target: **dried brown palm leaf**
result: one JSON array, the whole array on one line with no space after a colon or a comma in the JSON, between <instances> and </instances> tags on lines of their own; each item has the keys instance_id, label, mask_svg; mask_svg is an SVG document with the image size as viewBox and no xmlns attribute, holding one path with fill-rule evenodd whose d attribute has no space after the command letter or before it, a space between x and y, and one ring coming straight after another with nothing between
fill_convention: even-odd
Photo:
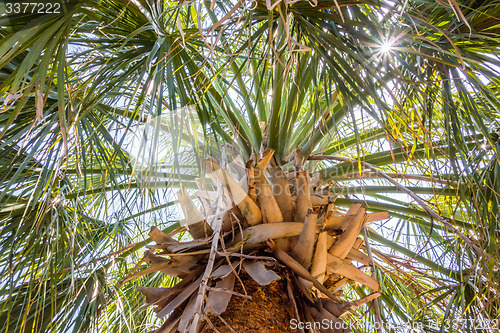
<instances>
[{"instance_id":1,"label":"dried brown palm leaf","mask_svg":"<svg viewBox=\"0 0 500 333\"><path fill-rule=\"evenodd\" d=\"M193 294L193 292L199 288L202 279L201 275L199 278L186 287L157 314L158 319L164 317L183 303Z\"/></svg>"},{"instance_id":2,"label":"dried brown palm leaf","mask_svg":"<svg viewBox=\"0 0 500 333\"><path fill-rule=\"evenodd\" d=\"M353 260L363 264L364 265L368 266L370 263L369 257L365 254L358 250L354 248L352 248L349 252L346 258L350 260Z\"/></svg>"},{"instance_id":3,"label":"dried brown palm leaf","mask_svg":"<svg viewBox=\"0 0 500 333\"><path fill-rule=\"evenodd\" d=\"M205 310L206 313L214 313L219 315L225 311L232 297L232 293L236 278L232 272L215 283L215 287L210 290L208 294L207 303Z\"/></svg>"},{"instance_id":4,"label":"dried brown palm leaf","mask_svg":"<svg viewBox=\"0 0 500 333\"><path fill-rule=\"evenodd\" d=\"M333 277L334 283L332 283L328 289L332 291L335 295L342 290L339 289L351 279L345 278L339 278L338 279L339 275L334 273L329 276L329 277Z\"/></svg>"},{"instance_id":5,"label":"dried brown palm leaf","mask_svg":"<svg viewBox=\"0 0 500 333\"><path fill-rule=\"evenodd\" d=\"M315 323L321 323L318 325L316 325L317 330L322 333L342 333L343 331L341 323L338 318L323 309L319 310L312 306L308 308L313 318ZM339 323L336 325L334 324Z\"/></svg>"},{"instance_id":6,"label":"dried brown palm leaf","mask_svg":"<svg viewBox=\"0 0 500 333\"><path fill-rule=\"evenodd\" d=\"M357 282L365 285L373 290L378 291L379 289L379 285L377 281L370 276L362 272L357 268L344 260L332 255L328 255L328 259L327 268L328 273L335 273L343 276Z\"/></svg>"},{"instance_id":7,"label":"dried brown palm leaf","mask_svg":"<svg viewBox=\"0 0 500 333\"><path fill-rule=\"evenodd\" d=\"M316 288L329 297L334 300L337 298L333 295L320 283L301 265L290 256L286 253L279 249L275 245L271 245L273 252L274 257L281 261L299 276L307 280L311 281Z\"/></svg>"},{"instance_id":8,"label":"dried brown palm leaf","mask_svg":"<svg viewBox=\"0 0 500 333\"><path fill-rule=\"evenodd\" d=\"M196 304L196 293L193 293L189 299L183 311L179 321L178 327L178 331L181 332L188 332L194 315L196 310L195 306Z\"/></svg>"},{"instance_id":9,"label":"dried brown palm leaf","mask_svg":"<svg viewBox=\"0 0 500 333\"><path fill-rule=\"evenodd\" d=\"M354 301L347 302L337 303L325 298L321 299L321 304L322 302L323 307L335 316L339 318L343 316L349 312L356 309L370 301L380 296L381 296L380 292L374 292L358 300Z\"/></svg>"},{"instance_id":10,"label":"dried brown palm leaf","mask_svg":"<svg viewBox=\"0 0 500 333\"><path fill-rule=\"evenodd\" d=\"M243 263L243 267L250 277L260 285L264 286L269 284L274 281L281 277L273 271L268 269L262 261L258 261L250 262L245 260Z\"/></svg>"},{"instance_id":11,"label":"dried brown palm leaf","mask_svg":"<svg viewBox=\"0 0 500 333\"><path fill-rule=\"evenodd\" d=\"M189 250L190 251L194 251L202 249L208 248L207 243L207 239L203 238L201 239L196 239L192 241L182 242L177 242L172 244L164 243L164 245L158 246L153 247L156 248L161 248L167 250L168 253L174 253L181 252Z\"/></svg>"},{"instance_id":12,"label":"dried brown palm leaf","mask_svg":"<svg viewBox=\"0 0 500 333\"><path fill-rule=\"evenodd\" d=\"M201 269L196 269L198 270L194 272L182 279L181 281L171 288L156 301L151 305L155 305L157 307L153 310L157 313L163 309L175 298L184 290L190 286L199 276L201 272ZM170 315L169 318L170 320Z\"/></svg>"},{"instance_id":13,"label":"dried brown palm leaf","mask_svg":"<svg viewBox=\"0 0 500 333\"><path fill-rule=\"evenodd\" d=\"M222 279L229 275L229 274L233 272L233 268L228 264L223 264L225 265L221 265L214 270L213 271L211 274L211 277L214 278L220 278ZM234 265L233 267L237 265L231 264Z\"/></svg>"},{"instance_id":14,"label":"dried brown palm leaf","mask_svg":"<svg viewBox=\"0 0 500 333\"><path fill-rule=\"evenodd\" d=\"M141 276L152 273L159 272L159 271L167 275L175 277L184 277L191 273L195 266L191 263L180 262L176 260L172 259L168 260L167 261L147 268L143 270L129 275L119 283L121 284Z\"/></svg>"},{"instance_id":15,"label":"dried brown palm leaf","mask_svg":"<svg viewBox=\"0 0 500 333\"><path fill-rule=\"evenodd\" d=\"M293 311L294 311L295 319L300 322L301 320L301 314L299 313L299 309L296 301L295 298L294 288L291 279L288 275L286 275L287 283L287 291L288 297L292 305ZM303 328L299 327L298 326L297 331L299 333L304 333L304 332Z\"/></svg>"},{"instance_id":16,"label":"dried brown palm leaf","mask_svg":"<svg viewBox=\"0 0 500 333\"><path fill-rule=\"evenodd\" d=\"M156 302L166 295L166 293L172 288L166 288L148 287L144 287L140 286L136 289L140 292L146 297L146 303L147 303L151 304Z\"/></svg>"},{"instance_id":17,"label":"dried brown palm leaf","mask_svg":"<svg viewBox=\"0 0 500 333\"><path fill-rule=\"evenodd\" d=\"M175 310L163 324L160 328L150 333L173 333L178 331L178 328L180 317L181 319L182 311L178 309L176 310Z\"/></svg>"},{"instance_id":18,"label":"dried brown palm leaf","mask_svg":"<svg viewBox=\"0 0 500 333\"><path fill-rule=\"evenodd\" d=\"M292 279L302 294L308 301L312 303L314 302L313 295L313 283L310 281L303 278L299 276L293 276Z\"/></svg>"},{"instance_id":19,"label":"dried brown palm leaf","mask_svg":"<svg viewBox=\"0 0 500 333\"><path fill-rule=\"evenodd\" d=\"M163 232L159 229L157 227L153 226L148 234L152 240L158 244L167 243L173 243L177 242L177 241Z\"/></svg>"}]
</instances>

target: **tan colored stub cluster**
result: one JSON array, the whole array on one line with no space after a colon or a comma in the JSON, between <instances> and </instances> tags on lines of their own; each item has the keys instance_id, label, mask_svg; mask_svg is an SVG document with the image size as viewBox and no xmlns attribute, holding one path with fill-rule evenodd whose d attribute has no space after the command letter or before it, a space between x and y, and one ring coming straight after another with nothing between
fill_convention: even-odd
<instances>
[{"instance_id":1,"label":"tan colored stub cluster","mask_svg":"<svg viewBox=\"0 0 500 333\"><path fill-rule=\"evenodd\" d=\"M154 332L197 332L210 321L210 316L223 316L232 297L238 297L247 302L252 302L249 295L235 291L235 283L243 284L239 276L243 270L262 287L286 277L289 292L288 296L295 318L300 321L321 321L325 319L337 322L348 312L379 296L379 283L365 271L370 265L370 258L364 251L364 240L358 237L362 230L371 222L389 218L387 211L368 214L362 204L353 204L345 214L341 214L334 205L335 197L329 195L329 190L318 186L313 187L308 172L296 166L292 172L285 174L273 159L273 150L268 150L255 164L251 161L243 168L246 175L240 182L210 159L207 163L207 171L212 179L213 186L209 191L204 183L196 193L204 210L202 214L186 191L179 192L179 201L185 216L185 225L175 232L187 230L194 240L181 243L153 226L149 235L156 244L148 247L143 259L150 267L131 274L124 282L147 273L161 272L167 275L181 278L180 282L171 289L139 287L149 305L154 306L159 318L167 317L164 324ZM351 280L372 289L372 293L362 299L354 301L344 301L340 299L342 286ZM353 265L352 261L359 262L358 266ZM343 332L340 328L333 332Z\"/></svg>"}]
</instances>

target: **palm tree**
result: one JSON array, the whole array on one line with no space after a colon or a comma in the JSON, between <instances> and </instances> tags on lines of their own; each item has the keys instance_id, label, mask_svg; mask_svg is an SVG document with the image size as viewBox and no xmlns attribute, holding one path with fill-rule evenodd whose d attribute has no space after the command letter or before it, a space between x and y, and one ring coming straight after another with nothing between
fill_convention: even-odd
<instances>
[{"instance_id":1,"label":"palm tree","mask_svg":"<svg viewBox=\"0 0 500 333\"><path fill-rule=\"evenodd\" d=\"M60 14L41 14L26 10L0 17L1 118L0 145L2 271L0 316L3 332L54 331L158 332L238 329L251 323L256 330L289 330L292 321L344 320L354 332L387 331L390 324L418 323L428 332L467 332L498 327L499 163L499 1L317 1L193 2L88 0L63 2ZM152 309L143 307L152 302L160 319L156 320Z\"/></svg>"}]
</instances>

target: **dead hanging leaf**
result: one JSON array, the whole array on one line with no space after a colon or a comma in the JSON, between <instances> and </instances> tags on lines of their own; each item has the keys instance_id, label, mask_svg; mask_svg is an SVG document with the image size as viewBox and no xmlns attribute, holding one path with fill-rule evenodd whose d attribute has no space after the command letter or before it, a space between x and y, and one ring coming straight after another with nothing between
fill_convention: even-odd
<instances>
[{"instance_id":1,"label":"dead hanging leaf","mask_svg":"<svg viewBox=\"0 0 500 333\"><path fill-rule=\"evenodd\" d=\"M319 322L323 322L325 319L329 321L333 324L331 325L321 326L320 328L320 332L323 333L342 333L343 331L342 326L337 326L334 324L338 322L341 323L339 319L324 309L320 310L319 310L314 307L307 307L315 321Z\"/></svg>"},{"instance_id":2,"label":"dead hanging leaf","mask_svg":"<svg viewBox=\"0 0 500 333\"><path fill-rule=\"evenodd\" d=\"M215 313L219 315L225 311L232 297L232 292L234 288L235 278L235 274L231 273L219 281L215 285L215 290L211 290L208 294L208 304L204 312L211 313Z\"/></svg>"},{"instance_id":3,"label":"dead hanging leaf","mask_svg":"<svg viewBox=\"0 0 500 333\"><path fill-rule=\"evenodd\" d=\"M190 258L180 261L176 259L164 259L168 261L146 268L146 269L129 275L124 279L120 283L120 285L135 278L148 274L153 273L160 271L165 274L170 276L179 277L183 277L189 274L194 270L196 265L195 265Z\"/></svg>"},{"instance_id":4,"label":"dead hanging leaf","mask_svg":"<svg viewBox=\"0 0 500 333\"><path fill-rule=\"evenodd\" d=\"M169 288L164 288L148 287L144 287L140 286L136 288L136 289L143 294L146 298L146 303L152 303L156 302L164 296L166 295L166 293L171 289Z\"/></svg>"},{"instance_id":5,"label":"dead hanging leaf","mask_svg":"<svg viewBox=\"0 0 500 333\"><path fill-rule=\"evenodd\" d=\"M327 269L328 273L335 273L365 285L373 290L378 291L379 289L379 283L375 279L360 271L359 269L348 263L344 260L339 258L332 255L328 255L328 260Z\"/></svg>"},{"instance_id":6,"label":"dead hanging leaf","mask_svg":"<svg viewBox=\"0 0 500 333\"><path fill-rule=\"evenodd\" d=\"M365 304L370 301L382 295L380 292L374 292L358 300L350 302L337 303L325 298L321 298L321 303L324 308L338 318L342 317L350 311L354 310Z\"/></svg>"},{"instance_id":7,"label":"dead hanging leaf","mask_svg":"<svg viewBox=\"0 0 500 333\"><path fill-rule=\"evenodd\" d=\"M197 260L195 256L177 256L171 258L173 259L169 259L173 262L173 267L179 272L178 276L181 277L186 275L194 271L197 266ZM161 272L165 274L169 274L164 270L166 269L162 269Z\"/></svg>"},{"instance_id":8,"label":"dead hanging leaf","mask_svg":"<svg viewBox=\"0 0 500 333\"><path fill-rule=\"evenodd\" d=\"M338 292L342 293L342 290L340 290L341 287L349 281L349 279L345 277L344 277L332 284L332 285L329 289L334 291L335 294L340 293ZM330 276L336 275L338 274L333 274Z\"/></svg>"},{"instance_id":9,"label":"dead hanging leaf","mask_svg":"<svg viewBox=\"0 0 500 333\"><path fill-rule=\"evenodd\" d=\"M344 311L346 307L345 304L341 303L334 302L328 299L324 298L318 300L318 302L321 302L322 307L327 311L336 317L340 317L345 311Z\"/></svg>"},{"instance_id":10,"label":"dead hanging leaf","mask_svg":"<svg viewBox=\"0 0 500 333\"><path fill-rule=\"evenodd\" d=\"M295 283L304 296L311 302L315 302L314 301L312 297L312 289L313 283L310 281L303 278L299 276L300 277L295 277L292 279L296 282Z\"/></svg>"},{"instance_id":11,"label":"dead hanging leaf","mask_svg":"<svg viewBox=\"0 0 500 333\"><path fill-rule=\"evenodd\" d=\"M346 258L350 260L353 260L363 264L367 266L369 265L370 261L368 256L360 251L354 248L352 248L349 252Z\"/></svg>"},{"instance_id":12,"label":"dead hanging leaf","mask_svg":"<svg viewBox=\"0 0 500 333\"><path fill-rule=\"evenodd\" d=\"M301 321L301 316L299 312L295 298L294 288L292 286L292 282L291 278L288 274L286 275L285 275L287 282L286 287L287 285L287 291L288 297L291 303L292 307L294 311L295 318L299 321ZM304 333L304 330L300 327L297 328L297 333Z\"/></svg>"},{"instance_id":13,"label":"dead hanging leaf","mask_svg":"<svg viewBox=\"0 0 500 333\"><path fill-rule=\"evenodd\" d=\"M165 263L169 262L170 260L156 255L149 251L146 251L144 255L143 260L150 266L154 266Z\"/></svg>"},{"instance_id":14,"label":"dead hanging leaf","mask_svg":"<svg viewBox=\"0 0 500 333\"><path fill-rule=\"evenodd\" d=\"M313 308L307 305L306 305L304 306L303 307L303 312L305 317L305 321L312 323L316 321L315 319L312 315L310 309ZM318 330L313 327L313 329L309 329L308 332L309 333L319 333Z\"/></svg>"},{"instance_id":15,"label":"dead hanging leaf","mask_svg":"<svg viewBox=\"0 0 500 333\"><path fill-rule=\"evenodd\" d=\"M219 278L223 279L224 278L234 271L233 268L236 268L239 264L239 262L237 260L233 262L230 264L234 267L232 268L228 264L222 265L218 267L210 275L210 277L215 278Z\"/></svg>"},{"instance_id":16,"label":"dead hanging leaf","mask_svg":"<svg viewBox=\"0 0 500 333\"><path fill-rule=\"evenodd\" d=\"M245 260L243 262L243 266L245 270L250 276L254 280L260 285L264 286L269 284L279 279L281 277L273 271L267 269L265 265L261 261L257 261L251 262Z\"/></svg>"},{"instance_id":17,"label":"dead hanging leaf","mask_svg":"<svg viewBox=\"0 0 500 333\"><path fill-rule=\"evenodd\" d=\"M154 226L152 226L149 233L148 234L153 241L159 245L163 243L176 243L179 241L177 241L163 232L161 230Z\"/></svg>"},{"instance_id":18,"label":"dead hanging leaf","mask_svg":"<svg viewBox=\"0 0 500 333\"><path fill-rule=\"evenodd\" d=\"M220 266L211 273L211 277L216 278L224 278L234 271L232 269L227 263L226 265L222 265Z\"/></svg>"},{"instance_id":19,"label":"dead hanging leaf","mask_svg":"<svg viewBox=\"0 0 500 333\"><path fill-rule=\"evenodd\" d=\"M346 303L346 307L344 313L340 315L342 317L346 312L354 310L368 302L377 298L381 296L381 292L374 292L358 300Z\"/></svg>"},{"instance_id":20,"label":"dead hanging leaf","mask_svg":"<svg viewBox=\"0 0 500 333\"><path fill-rule=\"evenodd\" d=\"M303 278L311 281L316 288L329 297L333 300L338 299L334 295L313 277L305 268L286 253L276 247L272 242L268 242L268 244L271 248L273 252L274 257L282 262L298 275Z\"/></svg>"},{"instance_id":21,"label":"dead hanging leaf","mask_svg":"<svg viewBox=\"0 0 500 333\"><path fill-rule=\"evenodd\" d=\"M176 297L187 287L190 286L193 281L198 278L201 273L201 267L190 275L184 278L167 292L157 301L150 305L156 305L156 309L155 307L154 310L157 314L159 312L166 306Z\"/></svg>"},{"instance_id":22,"label":"dead hanging leaf","mask_svg":"<svg viewBox=\"0 0 500 333\"><path fill-rule=\"evenodd\" d=\"M188 250L190 252L194 251L194 249L200 250L201 249L208 248L210 244L207 244L207 239L196 239L196 240L185 242L178 242L170 244L169 244L165 247L169 252L176 253L181 251Z\"/></svg>"},{"instance_id":23,"label":"dead hanging leaf","mask_svg":"<svg viewBox=\"0 0 500 333\"><path fill-rule=\"evenodd\" d=\"M189 285L184 288L172 301L168 303L168 305L163 308L156 316L160 319L164 317L179 306L190 297L193 292L199 288L202 279L201 275L197 280L193 282Z\"/></svg>"},{"instance_id":24,"label":"dead hanging leaf","mask_svg":"<svg viewBox=\"0 0 500 333\"><path fill-rule=\"evenodd\" d=\"M172 259L168 259L154 254L149 251L146 251L143 260L151 266L165 265L159 271L170 276L173 269L179 272L177 276L182 276L181 272L187 274L193 270L197 263L197 259L193 256L186 255L173 257Z\"/></svg>"},{"instance_id":25,"label":"dead hanging leaf","mask_svg":"<svg viewBox=\"0 0 500 333\"><path fill-rule=\"evenodd\" d=\"M196 306L195 308L196 303L197 293L193 293L184 309L180 318L178 329L179 332L188 332L190 324L191 324L193 318L196 311Z\"/></svg>"},{"instance_id":26,"label":"dead hanging leaf","mask_svg":"<svg viewBox=\"0 0 500 333\"><path fill-rule=\"evenodd\" d=\"M178 309L176 310L175 310L163 324L160 328L154 331L148 333L173 333L177 332L177 329L182 312L182 311Z\"/></svg>"}]
</instances>

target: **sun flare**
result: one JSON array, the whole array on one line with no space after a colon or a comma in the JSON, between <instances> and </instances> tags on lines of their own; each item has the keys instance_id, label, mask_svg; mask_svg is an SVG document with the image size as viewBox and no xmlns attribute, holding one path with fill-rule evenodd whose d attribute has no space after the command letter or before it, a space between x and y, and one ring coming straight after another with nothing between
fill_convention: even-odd
<instances>
[{"instance_id":1,"label":"sun flare","mask_svg":"<svg viewBox=\"0 0 500 333\"><path fill-rule=\"evenodd\" d=\"M383 54L389 54L393 49L393 41L391 40L387 40L383 42L380 47L380 52Z\"/></svg>"}]
</instances>

